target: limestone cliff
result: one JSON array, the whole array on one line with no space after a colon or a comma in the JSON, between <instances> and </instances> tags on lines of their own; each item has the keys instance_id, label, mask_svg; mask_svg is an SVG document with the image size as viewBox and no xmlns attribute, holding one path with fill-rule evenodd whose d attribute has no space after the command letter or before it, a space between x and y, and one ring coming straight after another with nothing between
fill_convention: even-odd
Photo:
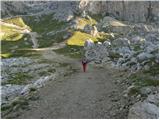
<instances>
[{"instance_id":1,"label":"limestone cliff","mask_svg":"<svg viewBox=\"0 0 160 120\"><path fill-rule=\"evenodd\" d=\"M11 16L15 14L15 13L26 14L33 12L40 12L44 11L51 10L54 12L56 11L57 12L62 13L62 15L68 11L69 11L69 15L71 13L81 12L85 10L85 11L90 13L93 14L101 14L104 16L108 15L116 18L121 20L125 20L133 22L157 22L158 24L159 6L158 1L97 1L82 0L78 1L34 1L14 2L12 1L2 2L2 7L1 9L2 17Z\"/></svg>"}]
</instances>

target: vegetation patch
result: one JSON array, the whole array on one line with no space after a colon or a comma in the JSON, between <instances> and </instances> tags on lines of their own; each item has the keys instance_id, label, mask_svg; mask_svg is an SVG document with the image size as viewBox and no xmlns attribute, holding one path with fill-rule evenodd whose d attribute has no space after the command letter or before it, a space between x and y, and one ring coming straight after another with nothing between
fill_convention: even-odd
<instances>
[{"instance_id":1,"label":"vegetation patch","mask_svg":"<svg viewBox=\"0 0 160 120\"><path fill-rule=\"evenodd\" d=\"M136 73L132 75L131 75L129 79L131 79L135 84L136 85L140 87L151 86L158 86L159 84L159 80L155 79L152 75L151 77L150 74L146 74L142 72L138 72L140 73Z\"/></svg>"},{"instance_id":2,"label":"vegetation patch","mask_svg":"<svg viewBox=\"0 0 160 120\"><path fill-rule=\"evenodd\" d=\"M101 18L102 20L103 18L102 14L90 14L91 18L97 21L98 22L100 22Z\"/></svg>"},{"instance_id":3,"label":"vegetation patch","mask_svg":"<svg viewBox=\"0 0 160 120\"><path fill-rule=\"evenodd\" d=\"M78 22L77 27L77 29L82 29L86 26L84 25L92 25L90 26L97 24L97 21L96 20L91 18L91 17L87 18L77 18Z\"/></svg>"},{"instance_id":4,"label":"vegetation patch","mask_svg":"<svg viewBox=\"0 0 160 120\"><path fill-rule=\"evenodd\" d=\"M83 32L77 31L75 31L72 36L68 39L67 40L67 44L69 45L84 46L85 41L88 39L90 39L94 42L102 41L105 40L105 39L110 37L110 35L105 33L101 33L95 37L94 37L91 35Z\"/></svg>"},{"instance_id":5,"label":"vegetation patch","mask_svg":"<svg viewBox=\"0 0 160 120\"><path fill-rule=\"evenodd\" d=\"M22 31L26 29L30 31L31 31L30 27L26 25L21 17L17 17L15 18L5 19L1 21L4 23L1 23L1 32L0 36L1 40L14 41L20 40L23 36ZM17 26L14 26L15 25Z\"/></svg>"},{"instance_id":6,"label":"vegetation patch","mask_svg":"<svg viewBox=\"0 0 160 120\"><path fill-rule=\"evenodd\" d=\"M12 75L10 79L4 82L2 82L2 85L9 84L23 85L28 83L30 81L28 80L32 78L32 76L31 76L26 73L19 72L21 73L17 73L13 75Z\"/></svg>"}]
</instances>

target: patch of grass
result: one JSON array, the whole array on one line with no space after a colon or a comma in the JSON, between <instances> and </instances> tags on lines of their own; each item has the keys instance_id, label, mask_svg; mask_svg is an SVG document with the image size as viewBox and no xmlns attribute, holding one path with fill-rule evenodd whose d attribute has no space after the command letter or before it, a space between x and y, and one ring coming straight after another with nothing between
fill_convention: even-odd
<instances>
[{"instance_id":1,"label":"patch of grass","mask_svg":"<svg viewBox=\"0 0 160 120\"><path fill-rule=\"evenodd\" d=\"M9 105L4 105L6 106L1 106L1 111L5 111L9 109L10 109L11 106Z\"/></svg>"},{"instance_id":2,"label":"patch of grass","mask_svg":"<svg viewBox=\"0 0 160 120\"><path fill-rule=\"evenodd\" d=\"M6 84L10 84L23 85L28 83L29 79L33 78L32 77L26 73L24 73L20 72L20 73L13 74L15 75L13 76L8 80L7 81L2 83L2 85Z\"/></svg>"},{"instance_id":3,"label":"patch of grass","mask_svg":"<svg viewBox=\"0 0 160 120\"><path fill-rule=\"evenodd\" d=\"M52 13L53 14L42 15L42 16L37 18L37 16L28 16L24 18L24 21L31 27L32 31L39 33L39 34L46 33L53 31L55 31L63 28L66 24L66 22L61 22L55 19L54 18L54 14Z\"/></svg>"},{"instance_id":4,"label":"patch of grass","mask_svg":"<svg viewBox=\"0 0 160 120\"><path fill-rule=\"evenodd\" d=\"M150 67L150 69L148 70L143 71L143 72L151 75L152 76L158 76L159 74L159 65L160 64L156 63L153 62L155 64L151 65L152 64L152 61L148 61L150 62L148 63Z\"/></svg>"},{"instance_id":5,"label":"patch of grass","mask_svg":"<svg viewBox=\"0 0 160 120\"><path fill-rule=\"evenodd\" d=\"M60 65L59 63L60 67L66 67L70 64L66 63L60 63Z\"/></svg>"},{"instance_id":6,"label":"patch of grass","mask_svg":"<svg viewBox=\"0 0 160 120\"><path fill-rule=\"evenodd\" d=\"M130 96L137 94L140 92L138 87L135 87L131 89L130 90L128 94Z\"/></svg>"},{"instance_id":7,"label":"patch of grass","mask_svg":"<svg viewBox=\"0 0 160 120\"><path fill-rule=\"evenodd\" d=\"M103 18L102 14L92 14L90 15L92 19L96 20L98 22Z\"/></svg>"},{"instance_id":8,"label":"patch of grass","mask_svg":"<svg viewBox=\"0 0 160 120\"><path fill-rule=\"evenodd\" d=\"M151 86L158 86L159 84L159 80L157 80L152 77L148 74L142 73L144 72L138 72L140 73L136 73L132 75L131 75L129 79L133 81L135 84L136 85L140 87Z\"/></svg>"},{"instance_id":9,"label":"patch of grass","mask_svg":"<svg viewBox=\"0 0 160 120\"><path fill-rule=\"evenodd\" d=\"M32 31L36 32L41 36L38 39L39 48L40 47L48 47L53 45L53 43L58 42L62 42L64 40L63 37L67 32L68 31L57 32L59 33L54 34L56 31L63 30L68 26L68 23L66 22L61 22L55 19L54 20L54 15L53 13L51 14L43 15L40 17L34 16L24 17L24 21L31 27Z\"/></svg>"},{"instance_id":10,"label":"patch of grass","mask_svg":"<svg viewBox=\"0 0 160 120\"><path fill-rule=\"evenodd\" d=\"M109 56L112 60L117 59L121 57L123 57L118 53L111 52L113 53L111 53L110 51Z\"/></svg>"}]
</instances>

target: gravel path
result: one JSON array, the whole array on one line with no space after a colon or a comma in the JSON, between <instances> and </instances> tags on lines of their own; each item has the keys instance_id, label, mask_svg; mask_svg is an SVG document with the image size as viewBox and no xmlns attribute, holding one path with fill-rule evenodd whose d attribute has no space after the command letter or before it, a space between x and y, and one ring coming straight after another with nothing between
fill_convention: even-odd
<instances>
[{"instance_id":1,"label":"gravel path","mask_svg":"<svg viewBox=\"0 0 160 120\"><path fill-rule=\"evenodd\" d=\"M91 64L88 67L87 73L83 73L81 66L80 61L72 62L74 61L70 60L71 63L73 63L72 66L77 71L73 74L68 76L62 76L58 79L54 81L49 81L47 85L43 88L40 89L39 94L40 99L30 102L29 109L30 110L23 111L21 115L18 118L52 118L89 118L87 119L94 118L123 118L127 117L122 112L120 117L119 113L114 113L117 108L113 109L116 105L114 103L115 101L111 97L110 93L116 92L121 93L121 90L115 85L113 81L114 77L114 72L118 72L111 69L104 69L95 65Z\"/></svg>"},{"instance_id":2,"label":"gravel path","mask_svg":"<svg viewBox=\"0 0 160 120\"><path fill-rule=\"evenodd\" d=\"M82 118L80 119L86 118L90 119L99 118L127 118L127 111L121 109L121 105L123 107L126 102L122 97L122 88L115 83L116 80L122 73L117 70L113 69L109 66L105 69L98 65L93 64L89 64L88 67L87 72L84 73L82 70L80 60L77 60L65 57L62 55L58 55L51 51L44 51L42 56L48 60L57 61L67 63L71 65L75 72L66 76L60 76L58 79L49 81L45 86L46 87L41 88L38 92L39 99L34 101L29 101L28 109L21 110L16 112L16 114L12 114L14 118L27 119L39 119L43 118L48 119L61 118L65 119L73 118L77 119Z\"/></svg>"}]
</instances>

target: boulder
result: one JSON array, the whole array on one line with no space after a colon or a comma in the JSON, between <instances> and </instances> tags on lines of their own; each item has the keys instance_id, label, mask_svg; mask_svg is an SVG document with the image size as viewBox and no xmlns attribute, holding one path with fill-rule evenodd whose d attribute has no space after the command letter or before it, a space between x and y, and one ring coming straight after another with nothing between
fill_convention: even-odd
<instances>
[{"instance_id":1,"label":"boulder","mask_svg":"<svg viewBox=\"0 0 160 120\"><path fill-rule=\"evenodd\" d=\"M130 45L130 41L126 38L118 38L112 41L113 48L114 47L118 47L129 46Z\"/></svg>"},{"instance_id":2,"label":"boulder","mask_svg":"<svg viewBox=\"0 0 160 120\"><path fill-rule=\"evenodd\" d=\"M140 89L140 93L143 95L147 95L151 93L152 91L152 87L143 87Z\"/></svg>"},{"instance_id":3,"label":"boulder","mask_svg":"<svg viewBox=\"0 0 160 120\"><path fill-rule=\"evenodd\" d=\"M155 105L148 102L144 102L146 101L142 102L138 102L136 103L130 108L128 116L128 119L158 119L159 113L159 108Z\"/></svg>"},{"instance_id":4,"label":"boulder","mask_svg":"<svg viewBox=\"0 0 160 120\"><path fill-rule=\"evenodd\" d=\"M95 44L94 43L91 39L87 39L89 40L86 40L84 44L84 48L85 50L89 50L93 48L94 48Z\"/></svg>"},{"instance_id":5,"label":"boulder","mask_svg":"<svg viewBox=\"0 0 160 120\"><path fill-rule=\"evenodd\" d=\"M22 85L15 85L7 84L9 85L2 86L1 89L1 93L2 101L0 102L5 103L6 103L11 100L12 100L19 95L20 95L21 90L25 87Z\"/></svg>"},{"instance_id":6,"label":"boulder","mask_svg":"<svg viewBox=\"0 0 160 120\"><path fill-rule=\"evenodd\" d=\"M150 59L154 57L153 55L148 53L143 52L141 53L137 56L137 58L140 62Z\"/></svg>"},{"instance_id":7,"label":"boulder","mask_svg":"<svg viewBox=\"0 0 160 120\"><path fill-rule=\"evenodd\" d=\"M109 42L108 40L104 42L103 45L106 49L107 48L111 46L111 42Z\"/></svg>"},{"instance_id":8,"label":"boulder","mask_svg":"<svg viewBox=\"0 0 160 120\"><path fill-rule=\"evenodd\" d=\"M107 16L105 17L104 17L102 21L96 26L98 26L98 30L108 32L125 33L124 34L129 32L131 28L129 28L131 27L123 23L122 22L115 19L111 17Z\"/></svg>"}]
</instances>

